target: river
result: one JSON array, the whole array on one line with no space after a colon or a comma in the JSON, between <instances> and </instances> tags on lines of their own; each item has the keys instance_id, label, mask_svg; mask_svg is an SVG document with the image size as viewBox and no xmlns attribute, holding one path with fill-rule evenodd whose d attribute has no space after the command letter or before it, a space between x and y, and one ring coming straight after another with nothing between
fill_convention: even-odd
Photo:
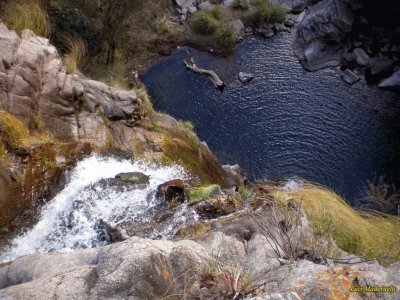
<instances>
[{"instance_id":1,"label":"river","mask_svg":"<svg viewBox=\"0 0 400 300\"><path fill-rule=\"evenodd\" d=\"M200 139L205 141L223 163L240 164L248 176L253 179L284 180L295 176L331 187L354 204L358 202L367 183L383 176L387 182L399 182L400 154L399 98L395 93L380 90L361 81L351 86L342 81L338 67L311 73L304 70L292 52L293 33L285 33L268 40L253 38L244 41L237 46L229 58L219 57L190 48L177 49L170 57L163 59L151 68L141 77L153 99L156 108L177 118L191 121ZM228 85L223 92L216 90L207 78L186 70L182 61L187 55L187 49L199 66L215 70ZM237 77L239 71L254 73L255 79L247 84L242 84Z\"/></svg>"}]
</instances>

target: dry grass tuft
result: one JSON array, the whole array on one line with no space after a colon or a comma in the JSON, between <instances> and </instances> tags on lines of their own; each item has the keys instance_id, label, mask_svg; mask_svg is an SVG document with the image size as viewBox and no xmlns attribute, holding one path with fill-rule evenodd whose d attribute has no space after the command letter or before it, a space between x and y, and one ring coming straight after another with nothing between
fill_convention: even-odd
<instances>
[{"instance_id":1,"label":"dry grass tuft","mask_svg":"<svg viewBox=\"0 0 400 300\"><path fill-rule=\"evenodd\" d=\"M5 111L0 109L0 136L7 147L15 149L21 148L25 145L25 141L29 138L29 131L23 122L11 114Z\"/></svg>"},{"instance_id":2,"label":"dry grass tuft","mask_svg":"<svg viewBox=\"0 0 400 300\"><path fill-rule=\"evenodd\" d=\"M387 264L400 259L400 218L396 216L392 216L380 213L364 212L359 212L351 207L339 196L329 189L310 184L306 184L304 187L296 191L290 192L286 195L302 205L310 221L315 232L318 233L328 226L332 227L332 235L339 247L344 250L351 253L362 256L366 259L378 259L382 264Z\"/></svg>"},{"instance_id":3,"label":"dry grass tuft","mask_svg":"<svg viewBox=\"0 0 400 300\"><path fill-rule=\"evenodd\" d=\"M25 29L29 29L39 36L48 37L50 32L49 18L46 11L43 7L40 2L36 0L30 1L24 0L19 1L9 1L9 2L6 8L6 20L9 24L13 30L15 30L18 34Z\"/></svg>"},{"instance_id":4,"label":"dry grass tuft","mask_svg":"<svg viewBox=\"0 0 400 300\"><path fill-rule=\"evenodd\" d=\"M63 38L64 45L67 51L63 58L64 63L66 67L67 74L73 74L77 71L79 67L84 61L86 57L86 48L85 44L81 38L70 35L65 35Z\"/></svg>"}]
</instances>

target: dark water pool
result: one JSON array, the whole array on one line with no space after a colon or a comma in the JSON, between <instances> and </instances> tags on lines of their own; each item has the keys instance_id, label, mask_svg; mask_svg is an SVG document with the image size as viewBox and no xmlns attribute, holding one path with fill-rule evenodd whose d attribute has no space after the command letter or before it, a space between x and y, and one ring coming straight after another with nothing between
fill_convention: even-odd
<instances>
[{"instance_id":1,"label":"dark water pool","mask_svg":"<svg viewBox=\"0 0 400 300\"><path fill-rule=\"evenodd\" d=\"M216 90L208 79L185 69L182 60L187 56L186 49L177 50L172 56L157 63L142 78L155 102L156 108L178 118L192 121L198 134L224 163L239 163L250 177L258 179L284 179L297 176L329 186L355 203L360 195L360 191L369 180L383 176L389 181L399 181L400 157L400 116L399 112L400 100L394 93L380 90L360 82L352 86L342 82L337 68L311 73L304 71L292 52L292 33L268 40L251 39L240 43L230 58L217 57L192 49L188 49L200 67L214 69L228 85L222 93ZM241 84L236 77L239 71L250 72L257 77L247 85Z\"/></svg>"}]
</instances>

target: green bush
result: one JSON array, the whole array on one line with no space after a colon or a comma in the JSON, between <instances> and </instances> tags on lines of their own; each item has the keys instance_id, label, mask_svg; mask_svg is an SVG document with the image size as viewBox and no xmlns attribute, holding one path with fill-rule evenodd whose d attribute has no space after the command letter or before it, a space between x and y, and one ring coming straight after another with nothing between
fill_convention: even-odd
<instances>
[{"instance_id":1,"label":"green bush","mask_svg":"<svg viewBox=\"0 0 400 300\"><path fill-rule=\"evenodd\" d=\"M280 6L272 4L264 0L257 0L254 7L245 17L244 21L248 24L252 26L259 26L266 23L280 23L284 20L286 13L285 9Z\"/></svg>"},{"instance_id":2,"label":"green bush","mask_svg":"<svg viewBox=\"0 0 400 300\"><path fill-rule=\"evenodd\" d=\"M216 44L219 49L226 51L230 51L234 46L236 41L235 32L235 31L232 24L231 23L227 23L220 26L219 26L215 33Z\"/></svg>"},{"instance_id":3,"label":"green bush","mask_svg":"<svg viewBox=\"0 0 400 300\"><path fill-rule=\"evenodd\" d=\"M203 35L208 35L213 34L216 30L218 26L218 21L213 11L204 11L206 10L198 12L194 15L191 24L192 29L197 33Z\"/></svg>"}]
</instances>

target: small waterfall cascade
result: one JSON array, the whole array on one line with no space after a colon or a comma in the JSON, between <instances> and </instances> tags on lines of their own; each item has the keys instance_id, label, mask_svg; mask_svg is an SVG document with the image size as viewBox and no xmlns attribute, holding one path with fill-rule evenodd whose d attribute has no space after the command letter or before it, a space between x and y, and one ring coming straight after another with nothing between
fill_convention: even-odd
<instances>
[{"instance_id":1,"label":"small waterfall cascade","mask_svg":"<svg viewBox=\"0 0 400 300\"><path fill-rule=\"evenodd\" d=\"M111 226L122 227L127 224L134 224L138 221L142 221L146 218L147 212L159 204L156 197L157 187L168 180L177 179L185 180L189 178L183 169L176 165L165 166L155 165L150 165L140 161L122 160L110 157L103 157L95 155L80 161L74 169L68 174L69 182L64 189L43 207L39 220L34 226L18 236L12 241L11 245L4 249L0 255L0 262L12 260L19 256L36 253L56 251L68 251L99 246L107 243L99 234L99 224L105 223ZM129 186L117 186L107 184L107 180L123 172L141 172L149 177L149 183L141 187ZM185 214L188 205L183 205L174 213L181 222L185 220ZM174 228L173 223L159 234L164 237L171 235Z\"/></svg>"}]
</instances>

